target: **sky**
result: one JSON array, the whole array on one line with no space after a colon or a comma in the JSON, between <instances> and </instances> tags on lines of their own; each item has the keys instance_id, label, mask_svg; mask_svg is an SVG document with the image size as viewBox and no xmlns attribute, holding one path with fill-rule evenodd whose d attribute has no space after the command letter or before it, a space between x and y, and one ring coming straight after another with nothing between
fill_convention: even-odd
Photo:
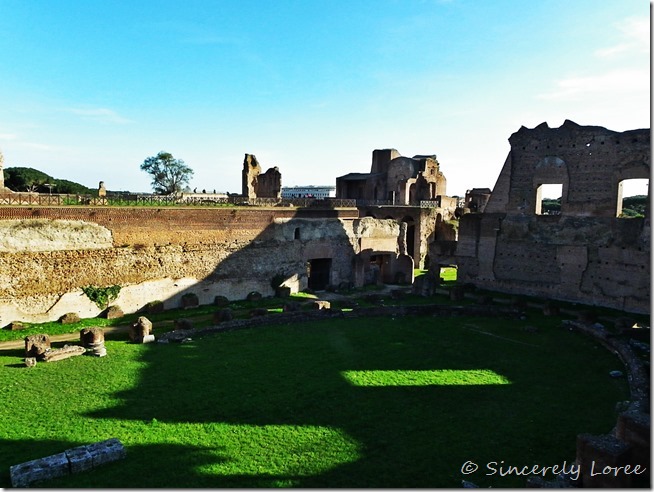
<instances>
[{"instance_id":1,"label":"sky","mask_svg":"<svg viewBox=\"0 0 654 492\"><path fill-rule=\"evenodd\" d=\"M650 1L640 0L174 0L0 0L0 147L7 167L29 167L94 188L103 180L110 191L151 192L150 176L139 168L143 160L164 150L195 170L189 187L240 194L244 154L255 154L262 168L279 167L283 186L334 185L337 177L352 172L370 172L373 149L395 148L404 156L435 154L447 181L447 195L461 195L473 187L493 187L509 151L508 138L522 126L533 128L543 122L558 128L566 119L619 131L650 127Z\"/></svg>"}]
</instances>

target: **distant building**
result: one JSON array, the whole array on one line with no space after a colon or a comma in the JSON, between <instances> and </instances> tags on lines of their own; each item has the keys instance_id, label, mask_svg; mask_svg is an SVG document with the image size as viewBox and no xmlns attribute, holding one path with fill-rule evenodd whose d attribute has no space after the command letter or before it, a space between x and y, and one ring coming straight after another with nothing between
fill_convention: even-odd
<instances>
[{"instance_id":1,"label":"distant building","mask_svg":"<svg viewBox=\"0 0 654 492\"><path fill-rule=\"evenodd\" d=\"M378 149L373 151L371 173L351 173L336 178L337 198L350 199L377 200L388 201L396 205L417 205L424 200L436 200L440 197L446 197L446 178L440 170L440 166L435 155L417 155L412 158L404 157L395 149ZM447 206L444 202L438 206Z\"/></svg>"},{"instance_id":2,"label":"distant building","mask_svg":"<svg viewBox=\"0 0 654 492\"><path fill-rule=\"evenodd\" d=\"M316 186L310 185L308 186L304 186L282 187L281 194L282 198L314 198L319 199L335 197L336 186Z\"/></svg>"}]
</instances>

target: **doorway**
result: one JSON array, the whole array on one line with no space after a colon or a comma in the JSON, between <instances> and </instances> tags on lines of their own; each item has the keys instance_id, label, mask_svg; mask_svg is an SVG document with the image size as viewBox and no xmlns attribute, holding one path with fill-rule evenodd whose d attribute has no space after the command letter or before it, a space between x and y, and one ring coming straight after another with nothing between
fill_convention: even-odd
<instances>
[{"instance_id":1,"label":"doorway","mask_svg":"<svg viewBox=\"0 0 654 492\"><path fill-rule=\"evenodd\" d=\"M317 259L312 259L307 263L308 277L308 287L313 290L324 290L330 282L331 266L332 262L332 258L319 258Z\"/></svg>"}]
</instances>

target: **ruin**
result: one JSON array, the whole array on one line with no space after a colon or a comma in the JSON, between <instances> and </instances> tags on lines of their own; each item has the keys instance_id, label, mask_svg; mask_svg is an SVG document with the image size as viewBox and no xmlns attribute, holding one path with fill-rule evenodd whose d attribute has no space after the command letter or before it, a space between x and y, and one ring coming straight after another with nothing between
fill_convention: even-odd
<instances>
[{"instance_id":1,"label":"ruin","mask_svg":"<svg viewBox=\"0 0 654 492\"><path fill-rule=\"evenodd\" d=\"M533 129L521 128L509 138L511 149L483 212L462 215L459 226L458 239L454 244L436 240L430 247L431 268L435 269L444 264L457 264L459 282L505 293L522 294L614 308L630 312L648 313L650 308L650 226L649 209L644 218L620 218L623 180L650 177L650 131L646 129L617 132L598 126L582 126L568 120L559 128L550 128L545 122ZM561 214L547 215L541 213L542 185L561 184Z\"/></svg>"},{"instance_id":2,"label":"ruin","mask_svg":"<svg viewBox=\"0 0 654 492\"><path fill-rule=\"evenodd\" d=\"M18 321L45 322L74 311L81 317L96 317L99 308L79 293L84 286L110 283L122 287L118 301L124 314L140 311L157 299L159 308L192 304L211 305L216 297L242 299L255 290L265 296L348 285L355 287L378 283L413 284L413 268L431 267L433 278L438 280L440 265L458 265L458 282L498 291L600 305L635 312L649 311L649 218L620 219L621 184L624 179L649 178L649 130L615 132L599 127L583 127L568 121L559 129L550 129L545 123L532 130L522 128L510 137L511 150L494 189L472 188L462 202L446 195L446 181L435 156L402 157L395 149L374 150L370 174L353 173L337 178L337 196L352 202L336 206L328 199L301 207L167 208L86 206L0 207L0 327ZM263 174L255 156L246 153L243 165L243 194L251 205L264 196L280 204L281 175L276 167ZM551 183L562 184L561 215L540 214L541 186Z\"/></svg>"},{"instance_id":3,"label":"ruin","mask_svg":"<svg viewBox=\"0 0 654 492\"><path fill-rule=\"evenodd\" d=\"M447 201L446 190L446 181L435 155L417 155L412 158L401 156L397 149L379 149L373 151L371 169L370 173L351 173L336 178L336 198L374 200L382 200L394 205L419 205L421 200L432 200ZM447 206L443 201L440 206Z\"/></svg>"},{"instance_id":4,"label":"ruin","mask_svg":"<svg viewBox=\"0 0 654 492\"><path fill-rule=\"evenodd\" d=\"M262 173L262 168L254 155L250 154L245 154L243 165L242 178L242 195L249 199L262 198L273 198L279 200L281 197L281 174L277 167L270 168L264 173Z\"/></svg>"}]
</instances>

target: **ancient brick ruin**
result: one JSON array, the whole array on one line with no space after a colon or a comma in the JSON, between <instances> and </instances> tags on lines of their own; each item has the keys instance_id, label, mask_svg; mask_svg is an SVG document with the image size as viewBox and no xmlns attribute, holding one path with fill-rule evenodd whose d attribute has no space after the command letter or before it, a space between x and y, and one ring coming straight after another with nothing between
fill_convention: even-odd
<instances>
[{"instance_id":1,"label":"ancient brick ruin","mask_svg":"<svg viewBox=\"0 0 654 492\"><path fill-rule=\"evenodd\" d=\"M57 320L65 313L76 312L82 317L96 317L101 309L81 292L81 288L90 285L122 285L116 303L126 313L136 312L152 301L162 301L166 308L179 307L185 294L196 294L200 304L211 304L217 296L243 300L252 290L273 296L272 278L282 276L283 285L295 292L306 288L323 289L329 285L350 284L360 286L367 282L400 278L410 283L413 272L413 260L401 250L401 242L405 241L400 224L394 219L360 217L357 208L332 209L328 208L200 208L26 207L0 207L0 231L5 240L0 249L0 326L19 320L39 322ZM84 244L80 244L76 237L85 237Z\"/></svg>"},{"instance_id":2,"label":"ancient brick ruin","mask_svg":"<svg viewBox=\"0 0 654 492\"><path fill-rule=\"evenodd\" d=\"M596 126L581 126L568 120L559 128L550 128L544 123L531 130L523 127L509 138L511 149L483 213L466 214L461 218L457 243L435 241L430 248L431 265L458 264L458 280L495 291L530 295L609 307L634 312L648 313L650 309L650 226L649 210L644 218L620 218L623 180L650 177L650 133L648 129L617 132ZM560 215L541 214L541 191L544 184L560 184L562 189Z\"/></svg>"},{"instance_id":3,"label":"ancient brick ruin","mask_svg":"<svg viewBox=\"0 0 654 492\"><path fill-rule=\"evenodd\" d=\"M348 199L382 200L394 205L419 205L421 200L446 200L446 181L435 155L417 155L412 158L401 156L397 150L393 149L373 150L372 163L370 173L352 173L336 178L336 197ZM445 207L445 202L440 204Z\"/></svg>"},{"instance_id":4,"label":"ancient brick ruin","mask_svg":"<svg viewBox=\"0 0 654 492\"><path fill-rule=\"evenodd\" d=\"M242 175L242 195L251 199L256 198L268 198L281 199L281 174L277 167L271 168L262 174L262 169L255 156L251 154L245 154Z\"/></svg>"}]
</instances>

